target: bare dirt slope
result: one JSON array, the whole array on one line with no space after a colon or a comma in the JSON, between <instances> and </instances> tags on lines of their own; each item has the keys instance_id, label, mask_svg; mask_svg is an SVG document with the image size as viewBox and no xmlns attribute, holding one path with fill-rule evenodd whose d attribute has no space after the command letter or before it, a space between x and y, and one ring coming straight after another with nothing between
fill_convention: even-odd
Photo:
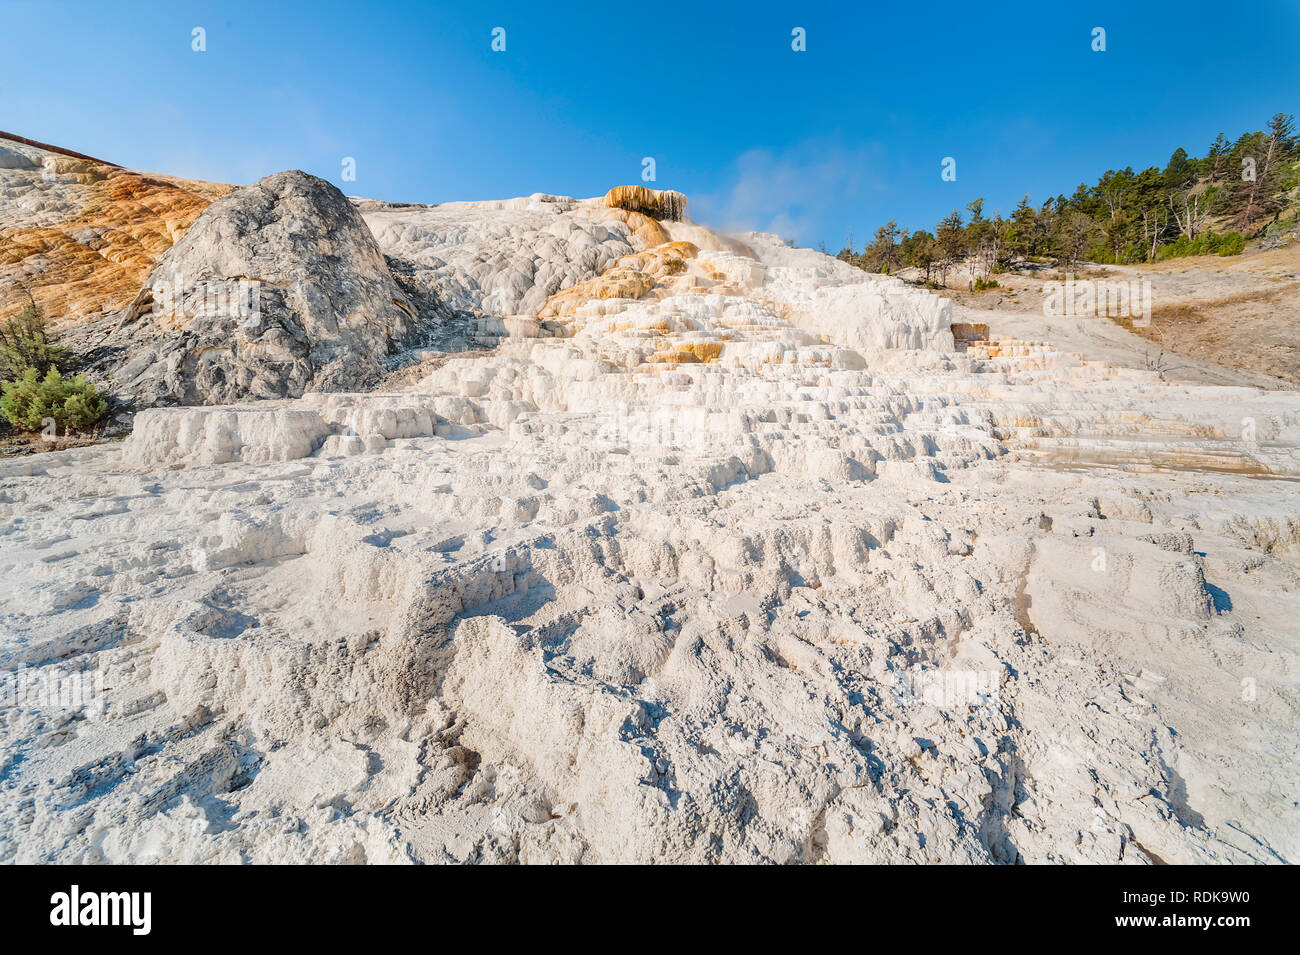
<instances>
[{"instance_id":1,"label":"bare dirt slope","mask_svg":"<svg viewBox=\"0 0 1300 955\"><path fill-rule=\"evenodd\" d=\"M1083 266L1074 273L1079 279L1149 281L1153 305L1151 326L1133 329L1140 340L1103 322L1044 316L1045 283L1060 278L1058 270L1044 268L996 276L1000 287L980 293L966 291L967 273L950 272L948 284L964 286L949 292L957 306L953 321L988 322L992 336L1050 340L1066 350L1085 351L1086 357L1159 370L1167 377L1201 383L1243 383L1266 387L1291 387L1300 384L1300 245L1232 257L1200 256L1134 266ZM1238 377L1213 366L1226 366L1246 373Z\"/></svg>"}]
</instances>

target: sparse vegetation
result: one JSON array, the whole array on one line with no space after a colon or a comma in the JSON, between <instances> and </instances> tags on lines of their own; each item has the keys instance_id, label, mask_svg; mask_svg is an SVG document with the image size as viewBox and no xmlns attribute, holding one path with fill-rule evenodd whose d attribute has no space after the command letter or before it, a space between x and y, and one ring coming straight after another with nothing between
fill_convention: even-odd
<instances>
[{"instance_id":1,"label":"sparse vegetation","mask_svg":"<svg viewBox=\"0 0 1300 955\"><path fill-rule=\"evenodd\" d=\"M876 230L873 241L857 252L850 241L837 257L870 272L895 271L901 266L920 270L922 284L930 285L934 276L944 285L950 271L964 266L973 283L1019 263L1053 261L1057 268L1071 269L1080 261L1126 265L1192 255L1237 255L1245 250L1247 240L1293 230L1300 222L1300 141L1292 115L1277 113L1264 130L1246 133L1230 142L1221 132L1201 159L1177 148L1164 168L1108 170L1094 185L1080 184L1069 198L1062 194L1035 207L1026 194L1006 219L998 212L986 218L982 197L967 204L968 218L956 209L939 221L934 232L901 230L894 219Z\"/></svg>"},{"instance_id":2,"label":"sparse vegetation","mask_svg":"<svg viewBox=\"0 0 1300 955\"><path fill-rule=\"evenodd\" d=\"M87 429L101 419L107 410L107 402L94 386L81 375L64 376L63 372L75 369L75 359L67 350L50 343L45 331L44 316L33 303L0 328L0 412L11 425L27 431L39 431L52 419L60 431Z\"/></svg>"},{"instance_id":3,"label":"sparse vegetation","mask_svg":"<svg viewBox=\"0 0 1300 955\"><path fill-rule=\"evenodd\" d=\"M64 370L73 370L75 365L73 358L67 350L51 344L46 334L43 314L36 305L32 304L0 326L0 381L11 381L21 378L27 369L35 369L39 375L44 375L52 366Z\"/></svg>"},{"instance_id":4,"label":"sparse vegetation","mask_svg":"<svg viewBox=\"0 0 1300 955\"><path fill-rule=\"evenodd\" d=\"M1240 254L1245 249L1245 238L1237 232L1230 232L1223 235L1218 235L1211 231L1207 231L1193 239L1181 236L1171 244L1158 248L1156 256L1158 260L1185 256L1214 254L1225 256Z\"/></svg>"},{"instance_id":5,"label":"sparse vegetation","mask_svg":"<svg viewBox=\"0 0 1300 955\"><path fill-rule=\"evenodd\" d=\"M91 383L79 374L64 378L57 368L51 367L42 378L35 368L27 368L20 380L4 383L0 406L7 420L17 427L30 431L40 430L48 419L52 419L60 430L83 430L96 423L106 412L108 404Z\"/></svg>"}]
</instances>

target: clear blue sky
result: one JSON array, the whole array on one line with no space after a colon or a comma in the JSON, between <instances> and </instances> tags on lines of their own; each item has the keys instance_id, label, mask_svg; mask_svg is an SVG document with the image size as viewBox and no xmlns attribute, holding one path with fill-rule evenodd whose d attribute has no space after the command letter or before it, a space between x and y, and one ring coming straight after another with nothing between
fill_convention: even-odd
<instances>
[{"instance_id":1,"label":"clear blue sky","mask_svg":"<svg viewBox=\"0 0 1300 955\"><path fill-rule=\"evenodd\" d=\"M1260 129L1275 111L1300 112L1300 5L1292 0L1070 3L845 2L841 3L490 3L252 3L0 2L0 128L142 169L237 183L295 166L332 180L349 193L405 201L499 198L541 192L586 196L640 180L643 156L656 158L658 186L688 193L696 217L714 224L774 229L805 244L839 247L851 228L858 244L887 217L920 228L978 195L1005 213L1027 188L1036 203L1113 167L1162 165L1178 145L1200 155L1216 134ZM940 181L941 160L957 159L957 182ZM791 51L792 28L806 29L807 52ZM356 182L342 182L342 157L356 158ZM506 52L491 51L492 29L506 28ZM1091 31L1106 28L1107 51L1093 53ZM191 50L193 27L206 29L206 52Z\"/></svg>"}]
</instances>

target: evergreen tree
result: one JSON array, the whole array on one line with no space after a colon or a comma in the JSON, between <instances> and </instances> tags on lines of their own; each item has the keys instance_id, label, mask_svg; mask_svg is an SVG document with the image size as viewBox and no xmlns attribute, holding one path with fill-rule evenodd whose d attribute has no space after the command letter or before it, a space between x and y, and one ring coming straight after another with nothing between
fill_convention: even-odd
<instances>
[{"instance_id":1,"label":"evergreen tree","mask_svg":"<svg viewBox=\"0 0 1300 955\"><path fill-rule=\"evenodd\" d=\"M961 260L965 252L966 237L961 214L955 208L951 213L940 220L936 227L935 237L938 254L938 263L941 274L941 281L946 282L947 272Z\"/></svg>"},{"instance_id":2,"label":"evergreen tree","mask_svg":"<svg viewBox=\"0 0 1300 955\"><path fill-rule=\"evenodd\" d=\"M1200 159L1179 147L1163 167L1109 169L1092 185L1081 183L1068 198L1063 193L1034 206L1026 193L1007 219L986 216L983 197L967 203L968 220L955 210L939 222L933 235L923 229L910 236L893 220L876 230L875 238L861 254L854 251L852 239L838 257L866 269L890 271L900 264L924 270L927 282L935 268L945 280L949 269L965 261L973 279L978 269L990 274L1018 257L1035 257L1050 254L1069 266L1084 258L1116 263L1153 260L1171 254L1238 253L1249 236L1258 235L1295 202L1300 181L1300 138L1293 115L1277 112L1263 130L1248 132L1231 141L1221 131Z\"/></svg>"},{"instance_id":3,"label":"evergreen tree","mask_svg":"<svg viewBox=\"0 0 1300 955\"><path fill-rule=\"evenodd\" d=\"M868 247L865 254L868 270L890 272L897 266L899 259L898 242L900 238L900 232L896 220L891 220L886 224L877 228L873 241Z\"/></svg>"}]
</instances>

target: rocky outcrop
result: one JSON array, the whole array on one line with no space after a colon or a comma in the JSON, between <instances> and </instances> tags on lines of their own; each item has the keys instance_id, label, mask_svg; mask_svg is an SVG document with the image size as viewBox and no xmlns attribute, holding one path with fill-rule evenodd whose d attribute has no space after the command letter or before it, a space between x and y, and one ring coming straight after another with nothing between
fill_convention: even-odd
<instances>
[{"instance_id":1,"label":"rocky outcrop","mask_svg":"<svg viewBox=\"0 0 1300 955\"><path fill-rule=\"evenodd\" d=\"M65 346L80 355L92 376L136 407L232 402L370 387L380 379L386 355L400 344L453 352L494 345L509 337L573 334L587 320L578 314L591 302L609 316L635 301L650 304L652 314L626 316L656 334L673 327L675 312L651 304L678 295L703 296L686 310L705 309L702 344L649 349L660 360L717 357L722 339L705 328L727 308L718 298L771 286L755 295L808 330L858 351L948 346L946 305L939 299L762 237L741 242L687 220L685 195L631 184L587 200L546 194L496 201L425 205L344 198L335 188L301 173L283 173L228 195L229 186L145 175L40 143L0 137L0 318L35 299Z\"/></svg>"},{"instance_id":2,"label":"rocky outcrop","mask_svg":"<svg viewBox=\"0 0 1300 955\"><path fill-rule=\"evenodd\" d=\"M604 206L611 208L619 208L649 216L655 219L682 220L686 218L687 197L679 192L668 190L656 190L636 185L613 187L604 198Z\"/></svg>"},{"instance_id":3,"label":"rocky outcrop","mask_svg":"<svg viewBox=\"0 0 1300 955\"><path fill-rule=\"evenodd\" d=\"M378 382L382 359L410 336L415 318L413 308L390 274L385 259L359 212L335 186L299 170L274 174L211 205L161 260L108 339L112 355L105 368L115 389L141 404L213 404L253 398L297 397L308 391L362 390Z\"/></svg>"},{"instance_id":4,"label":"rocky outcrop","mask_svg":"<svg viewBox=\"0 0 1300 955\"><path fill-rule=\"evenodd\" d=\"M538 194L509 200L485 202L455 202L424 206L364 202L361 211L394 270L421 301L436 302L439 310L431 316L423 307L421 317L436 322L446 316L471 325L470 336L488 340L500 334L503 317L535 316L551 295L599 274L623 256L667 238L654 220L619 209L605 209L597 201Z\"/></svg>"},{"instance_id":5,"label":"rocky outcrop","mask_svg":"<svg viewBox=\"0 0 1300 955\"><path fill-rule=\"evenodd\" d=\"M129 304L159 259L212 200L228 193L229 186L140 173L59 148L0 133L0 319L10 316L34 300L42 309L51 328L59 331L99 320Z\"/></svg>"}]
</instances>

